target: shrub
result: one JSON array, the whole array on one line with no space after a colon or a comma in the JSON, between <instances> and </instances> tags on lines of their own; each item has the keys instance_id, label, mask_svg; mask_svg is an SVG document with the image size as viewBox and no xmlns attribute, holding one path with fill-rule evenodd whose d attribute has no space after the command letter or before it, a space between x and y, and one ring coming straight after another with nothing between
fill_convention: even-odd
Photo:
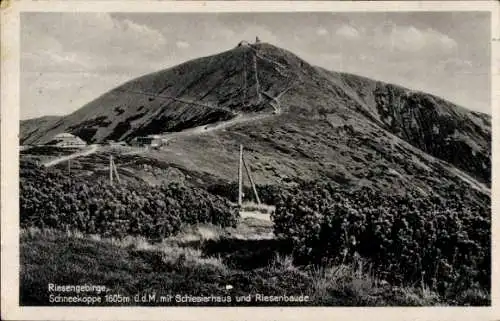
<instances>
[{"instance_id":1,"label":"shrub","mask_svg":"<svg viewBox=\"0 0 500 321\"><path fill-rule=\"evenodd\" d=\"M395 284L409 282L422 282L441 292L449 291L450 287L463 289L476 284L489 288L490 278L490 206L488 198L474 202L466 201L464 194L469 192L465 189L448 189L446 197L434 196L426 197L414 192L403 195L389 195L366 188L356 190L345 190L327 183L315 184L303 184L293 191L288 192L282 196L272 216L275 226L275 234L293 244L295 258L298 262L319 263L327 261L342 263L358 255L368 260L375 268L378 277Z\"/></svg>"},{"instance_id":2,"label":"shrub","mask_svg":"<svg viewBox=\"0 0 500 321\"><path fill-rule=\"evenodd\" d=\"M20 213L21 227L48 227L66 230L75 230L87 233L94 233L106 236L123 237L127 235L141 235L151 239L159 239L178 232L182 224L210 223L221 226L234 226L237 221L238 212L227 200L210 194L202 190L174 184L153 187L145 185L109 185L106 181L89 182L74 180L56 173L49 172L33 164L26 164L21 168L20 193Z\"/></svg>"}]
</instances>

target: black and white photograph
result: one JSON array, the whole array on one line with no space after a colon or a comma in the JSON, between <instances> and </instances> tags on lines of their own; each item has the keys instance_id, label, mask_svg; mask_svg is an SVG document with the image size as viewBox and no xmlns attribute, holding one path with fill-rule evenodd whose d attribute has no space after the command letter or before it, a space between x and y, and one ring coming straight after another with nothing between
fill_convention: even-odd
<instances>
[{"instance_id":1,"label":"black and white photograph","mask_svg":"<svg viewBox=\"0 0 500 321\"><path fill-rule=\"evenodd\" d=\"M22 11L19 17L19 59L18 178L19 306L29 307L492 307L492 92L492 11L381 11L138 12Z\"/></svg>"}]
</instances>

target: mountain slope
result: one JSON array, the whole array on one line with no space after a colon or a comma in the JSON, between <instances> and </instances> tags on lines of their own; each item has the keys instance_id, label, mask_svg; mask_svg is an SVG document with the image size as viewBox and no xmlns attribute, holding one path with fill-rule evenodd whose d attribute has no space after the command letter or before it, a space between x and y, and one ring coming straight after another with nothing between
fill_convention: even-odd
<instances>
[{"instance_id":1,"label":"mountain slope","mask_svg":"<svg viewBox=\"0 0 500 321\"><path fill-rule=\"evenodd\" d=\"M22 144L34 142L35 137L39 137L41 135L45 135L46 132L60 120L63 118L60 116L45 116L36 118L24 120L21 121L20 132L21 141L19 142Z\"/></svg>"},{"instance_id":2,"label":"mountain slope","mask_svg":"<svg viewBox=\"0 0 500 321\"><path fill-rule=\"evenodd\" d=\"M192 61L130 81L105 94L64 118L63 122L45 132L28 138L26 142L46 143L54 134L65 131L69 131L91 142L101 142L108 139L119 140L129 139L136 136L168 131L176 131L220 120L228 119L234 116L233 111L243 111L240 86L242 82L243 48L238 48L224 53ZM257 105L246 108L250 110L257 111L266 107ZM248 92L252 91L251 78L249 80ZM253 103L250 98L245 101L249 105Z\"/></svg>"},{"instance_id":3,"label":"mountain slope","mask_svg":"<svg viewBox=\"0 0 500 321\"><path fill-rule=\"evenodd\" d=\"M451 163L477 177L483 182L490 182L491 170L491 119L488 115L470 111L433 95L413 91L397 86L377 82L354 75L346 74L331 73L332 78L340 79L369 107L383 125L380 126L425 152Z\"/></svg>"},{"instance_id":4,"label":"mountain slope","mask_svg":"<svg viewBox=\"0 0 500 321\"><path fill-rule=\"evenodd\" d=\"M189 171L207 173L216 178L231 181L236 179L239 143L245 145L247 158L258 183L284 183L300 179L319 179L327 177L341 184L373 186L389 190L419 189L424 193L436 193L450 186L474 187L475 193L488 194L491 170L491 116L469 111L435 96L349 74L337 73L314 67L288 51L263 43L247 46L240 46L220 54L195 60L132 80L101 96L48 128L20 138L25 143L43 143L59 132L71 132L91 142L102 142L108 139L127 140L140 135L178 131L218 122L228 124L220 129L189 135L172 135L167 147L147 155L185 168Z\"/></svg>"}]
</instances>

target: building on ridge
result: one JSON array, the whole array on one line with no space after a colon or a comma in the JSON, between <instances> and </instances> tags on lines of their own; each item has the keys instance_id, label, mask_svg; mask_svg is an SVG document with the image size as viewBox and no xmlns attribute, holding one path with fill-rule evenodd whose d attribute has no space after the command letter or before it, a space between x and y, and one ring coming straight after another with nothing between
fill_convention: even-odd
<instances>
[{"instance_id":1,"label":"building on ridge","mask_svg":"<svg viewBox=\"0 0 500 321\"><path fill-rule=\"evenodd\" d=\"M134 146L148 147L157 148L161 146L164 142L162 139L160 135L150 135L146 136L137 136L129 143Z\"/></svg>"}]
</instances>

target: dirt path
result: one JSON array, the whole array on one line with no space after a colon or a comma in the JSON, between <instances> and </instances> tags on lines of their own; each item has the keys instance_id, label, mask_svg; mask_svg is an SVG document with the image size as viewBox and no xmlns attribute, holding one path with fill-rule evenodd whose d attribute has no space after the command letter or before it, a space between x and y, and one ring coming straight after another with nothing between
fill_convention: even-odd
<instances>
[{"instance_id":1,"label":"dirt path","mask_svg":"<svg viewBox=\"0 0 500 321\"><path fill-rule=\"evenodd\" d=\"M60 157L45 163L44 166L46 167L50 167L58 164L78 157L85 156L95 153L98 149L98 145L90 145L88 150L82 151L69 155Z\"/></svg>"},{"instance_id":2,"label":"dirt path","mask_svg":"<svg viewBox=\"0 0 500 321\"><path fill-rule=\"evenodd\" d=\"M260 84L258 74L257 60L255 54L253 57L253 68L255 81L256 87L256 91L258 99L257 104L260 104L262 100L262 97L260 89Z\"/></svg>"},{"instance_id":3,"label":"dirt path","mask_svg":"<svg viewBox=\"0 0 500 321\"><path fill-rule=\"evenodd\" d=\"M255 77L259 101L262 101L262 94L273 102L271 105L274 109L273 113L269 114L246 115L238 114L232 119L214 124L203 125L178 132L169 133L161 135L162 139L167 140L194 135L198 135L217 130L224 129L237 124L249 122L263 119L274 116L281 113L281 109L280 98L290 90L296 83L296 81L290 81L290 85L287 87L275 97L263 91L261 91L257 74L258 74L258 67L256 57L259 55L255 53L253 56L252 66L254 70ZM245 82L244 84L246 92L246 67L245 70ZM280 64L273 61L273 63Z\"/></svg>"},{"instance_id":4,"label":"dirt path","mask_svg":"<svg viewBox=\"0 0 500 321\"><path fill-rule=\"evenodd\" d=\"M178 132L174 132L160 135L162 139L166 140L170 140L175 138L184 137L203 134L218 130L224 129L238 124L243 123L264 119L276 115L274 114L266 114L248 115L244 115L240 114L233 118L227 121L223 121L218 123L199 126Z\"/></svg>"},{"instance_id":5,"label":"dirt path","mask_svg":"<svg viewBox=\"0 0 500 321\"><path fill-rule=\"evenodd\" d=\"M267 214L256 211L248 212L250 211L244 211L240 212L241 219L251 218L258 219L264 221L271 222L270 214Z\"/></svg>"},{"instance_id":6,"label":"dirt path","mask_svg":"<svg viewBox=\"0 0 500 321\"><path fill-rule=\"evenodd\" d=\"M177 132L164 133L159 135L162 140L166 142L178 138L200 135L218 130L222 130L235 125L260 120L278 115L282 112L282 107L280 103L280 98L296 85L296 81L289 81L289 85L275 97L266 92L260 90L260 85L258 77L258 66L256 58L265 59L283 68L283 66L279 63L266 58L254 52L250 68L253 69L256 84L256 88L259 102L262 101L262 96L264 96L272 102L270 104L274 109L272 113L258 114L236 114L236 116L230 120L199 126L181 131ZM173 99L181 102L208 107L226 110L225 108L210 106L203 104L163 95L155 95L155 97ZM247 67L245 63L244 67L243 84L243 102L245 104L247 87ZM129 154L136 154L141 152L142 149L128 153ZM231 112L235 113L232 109Z\"/></svg>"}]
</instances>

